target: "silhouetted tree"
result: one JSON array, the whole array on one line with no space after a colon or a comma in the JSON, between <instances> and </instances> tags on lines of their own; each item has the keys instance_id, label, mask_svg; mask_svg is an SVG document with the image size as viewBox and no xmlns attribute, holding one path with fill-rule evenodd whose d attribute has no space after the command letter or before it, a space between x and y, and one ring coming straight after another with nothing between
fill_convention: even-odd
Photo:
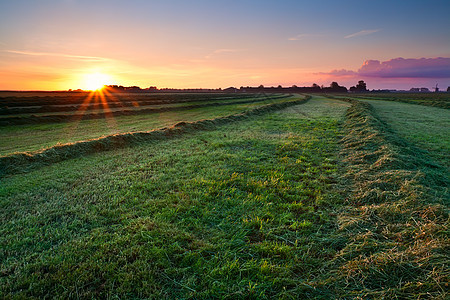
<instances>
[{"instance_id":1,"label":"silhouetted tree","mask_svg":"<svg viewBox=\"0 0 450 300\"><path fill-rule=\"evenodd\" d=\"M365 82L362 80L360 80L356 86L356 89L360 91L367 91L367 87Z\"/></svg>"},{"instance_id":2,"label":"silhouetted tree","mask_svg":"<svg viewBox=\"0 0 450 300\"><path fill-rule=\"evenodd\" d=\"M332 82L328 88L323 88L323 91L326 92L334 92L345 93L347 92L347 88L343 86L338 86L340 85L336 82Z\"/></svg>"},{"instance_id":3,"label":"silhouetted tree","mask_svg":"<svg viewBox=\"0 0 450 300\"><path fill-rule=\"evenodd\" d=\"M352 86L350 89L351 92L364 92L368 91L367 88L366 83L362 80L360 80L356 86Z\"/></svg>"}]
</instances>

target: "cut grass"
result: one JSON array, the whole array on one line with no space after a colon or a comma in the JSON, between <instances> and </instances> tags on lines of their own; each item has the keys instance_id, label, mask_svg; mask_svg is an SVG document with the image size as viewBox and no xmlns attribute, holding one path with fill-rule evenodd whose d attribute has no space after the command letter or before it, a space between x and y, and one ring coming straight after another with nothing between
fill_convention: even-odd
<instances>
[{"instance_id":1,"label":"cut grass","mask_svg":"<svg viewBox=\"0 0 450 300\"><path fill-rule=\"evenodd\" d=\"M373 106L380 118L391 126L393 130L410 143L415 145L423 149L428 150L430 155L450 171L450 110L432 107L426 107L396 102L369 100L368 102Z\"/></svg>"},{"instance_id":2,"label":"cut grass","mask_svg":"<svg viewBox=\"0 0 450 300\"><path fill-rule=\"evenodd\" d=\"M145 115L159 113L169 111L180 111L206 107L216 107L230 105L235 105L256 103L270 100L274 101L280 98L285 98L290 96L288 95L274 96L260 96L244 99L236 99L232 101L209 102L205 102L195 105L187 103L183 105L178 105L174 106L169 104L161 107L143 107L139 109L123 107L119 109L110 109L106 101L101 110L95 112L91 111L86 108L80 110L75 113L69 112L50 113L38 114L12 115L5 117L0 117L0 126L52 123L69 122L85 120L111 118L116 117L135 115Z\"/></svg>"},{"instance_id":3,"label":"cut grass","mask_svg":"<svg viewBox=\"0 0 450 300\"><path fill-rule=\"evenodd\" d=\"M343 130L340 123L346 103L314 96L309 102L271 113L260 114L200 130L183 122L179 127L192 130L175 138L140 142L128 147L63 161L22 175L5 177L0 188L0 298L48 297L75 298L230 298L256 299L275 298L303 299L307 298L420 299L428 298L447 299L449 277L448 258L449 182L445 168L435 163L427 153L404 139L367 103L351 100ZM340 134L346 134L338 145Z\"/></svg>"},{"instance_id":4,"label":"cut grass","mask_svg":"<svg viewBox=\"0 0 450 300\"><path fill-rule=\"evenodd\" d=\"M304 103L310 99L309 96L304 99L264 105L238 114L206 120L202 120L194 122L180 122L171 127L149 131L120 134L107 136L102 138L68 144L59 145L33 153L18 153L7 156L0 157L0 178L8 174L15 174L63 160L84 155L126 147L138 143L170 138L178 135L200 130L208 130L213 129L216 125L220 125L242 120L250 116L264 114L279 109L299 104Z\"/></svg>"},{"instance_id":5,"label":"cut grass","mask_svg":"<svg viewBox=\"0 0 450 300\"><path fill-rule=\"evenodd\" d=\"M0 127L0 155L7 155L16 152L34 151L54 146L58 144L65 144L115 134L139 131L146 131L162 127L170 126L181 121L195 121L203 119L211 119L237 113L263 105L271 103L279 103L303 98L305 96L295 96L289 98L263 101L256 103L238 104L220 107L206 107L182 111L165 112L145 115L125 116L105 119L83 120L78 122L49 124L20 125Z\"/></svg>"},{"instance_id":6,"label":"cut grass","mask_svg":"<svg viewBox=\"0 0 450 300\"><path fill-rule=\"evenodd\" d=\"M0 187L0 228L1 256L0 297L165 298L327 298L335 296L333 291L316 282L328 273L327 262L346 244L342 237L332 234L336 229L334 210L343 200L336 188L339 123L346 106L338 102L314 99L305 104L222 126L216 129L181 136L175 139L157 141L65 161L25 174L4 178ZM334 102L334 108L330 113L329 104Z\"/></svg>"},{"instance_id":7,"label":"cut grass","mask_svg":"<svg viewBox=\"0 0 450 300\"><path fill-rule=\"evenodd\" d=\"M357 98L362 99L380 100L401 102L426 106L438 107L448 109L450 108L450 93L384 93L380 94L376 93L370 94L363 94L357 96Z\"/></svg>"},{"instance_id":8,"label":"cut grass","mask_svg":"<svg viewBox=\"0 0 450 300\"><path fill-rule=\"evenodd\" d=\"M420 299L425 298L448 299L449 270L448 265L449 242L448 230L449 182L445 169L432 161L427 153L413 146L399 136L384 122L379 118L370 104L352 100L352 106L347 113L346 134L343 140L343 155L347 164L346 180L353 185L348 200L348 204L339 215L340 231L346 234L349 241L336 258L337 270L329 280L335 284L338 295L354 298L372 298L385 299L401 298Z\"/></svg>"}]
</instances>

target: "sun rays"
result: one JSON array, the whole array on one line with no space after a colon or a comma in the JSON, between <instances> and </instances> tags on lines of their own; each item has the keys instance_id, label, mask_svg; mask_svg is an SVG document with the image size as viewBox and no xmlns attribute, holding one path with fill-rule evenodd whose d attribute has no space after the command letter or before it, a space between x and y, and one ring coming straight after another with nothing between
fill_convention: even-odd
<instances>
[{"instance_id":1,"label":"sun rays","mask_svg":"<svg viewBox=\"0 0 450 300\"><path fill-rule=\"evenodd\" d=\"M121 99L115 96L110 90L108 86L104 85L94 90L91 90L83 101L79 106L77 110L73 116L73 122L68 126L67 135L72 136L81 120L86 119L95 119L100 120L105 119L111 134L117 133L118 129L117 122L114 117L114 111L110 107L109 103L120 103Z\"/></svg>"}]
</instances>

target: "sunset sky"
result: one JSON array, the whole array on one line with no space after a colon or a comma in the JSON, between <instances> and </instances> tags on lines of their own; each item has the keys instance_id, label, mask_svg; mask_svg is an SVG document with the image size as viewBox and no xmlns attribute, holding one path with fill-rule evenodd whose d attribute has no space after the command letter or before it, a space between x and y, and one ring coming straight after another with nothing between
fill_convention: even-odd
<instances>
[{"instance_id":1,"label":"sunset sky","mask_svg":"<svg viewBox=\"0 0 450 300\"><path fill-rule=\"evenodd\" d=\"M403 1L399 0L356 1L350 0L280 1L146 0L98 0L0 0L0 90L56 90L86 88L93 75L98 73L106 84L137 85L143 88L151 86L181 88L193 87L216 88L265 85L309 86L313 83L329 85L332 80L349 87L361 79L366 81L369 89L389 88L406 89L413 87L433 87L437 82L442 90L450 86L450 0Z\"/></svg>"}]
</instances>

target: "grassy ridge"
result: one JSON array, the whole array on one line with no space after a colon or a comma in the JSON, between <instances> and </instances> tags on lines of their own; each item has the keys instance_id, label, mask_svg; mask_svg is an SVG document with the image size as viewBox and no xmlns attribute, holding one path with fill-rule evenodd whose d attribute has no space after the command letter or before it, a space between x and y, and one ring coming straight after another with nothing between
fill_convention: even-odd
<instances>
[{"instance_id":1,"label":"grassy ridge","mask_svg":"<svg viewBox=\"0 0 450 300\"><path fill-rule=\"evenodd\" d=\"M333 234L337 230L334 212L343 199L335 185L337 181L339 123L347 106L340 102L315 98L304 104L226 124L219 128L152 142L64 161L30 173L5 178L0 187L0 238L1 286L0 297L165 298L296 299L309 297L333 298L333 290L316 282L328 273L327 263L346 243L341 237Z\"/></svg>"},{"instance_id":2,"label":"grassy ridge","mask_svg":"<svg viewBox=\"0 0 450 300\"><path fill-rule=\"evenodd\" d=\"M448 230L449 182L445 169L434 163L426 153L403 140L385 123L379 119L370 104L349 99L352 105L348 112L345 126L347 134L343 140L343 156L347 164L347 172L345 178L353 187L350 193L349 204L339 216L340 231L346 234L349 241L345 247L334 260L340 265L331 281L335 281L337 293L351 297L372 298L430 298L445 299L448 295L449 270L448 265L449 241Z\"/></svg>"},{"instance_id":3,"label":"grassy ridge","mask_svg":"<svg viewBox=\"0 0 450 300\"><path fill-rule=\"evenodd\" d=\"M121 148L134 144L176 136L184 133L193 131L211 129L215 126L242 120L250 116L263 114L268 112L286 107L303 103L309 100L310 96L304 99L265 105L242 113L208 120L203 120L192 122L180 122L168 128L164 128L145 132L136 132L113 135L93 140L83 141L70 144L59 145L46 149L34 154L28 153L19 153L0 157L0 178L6 175L28 170L28 169L45 165L67 159L103 151Z\"/></svg>"}]
</instances>

